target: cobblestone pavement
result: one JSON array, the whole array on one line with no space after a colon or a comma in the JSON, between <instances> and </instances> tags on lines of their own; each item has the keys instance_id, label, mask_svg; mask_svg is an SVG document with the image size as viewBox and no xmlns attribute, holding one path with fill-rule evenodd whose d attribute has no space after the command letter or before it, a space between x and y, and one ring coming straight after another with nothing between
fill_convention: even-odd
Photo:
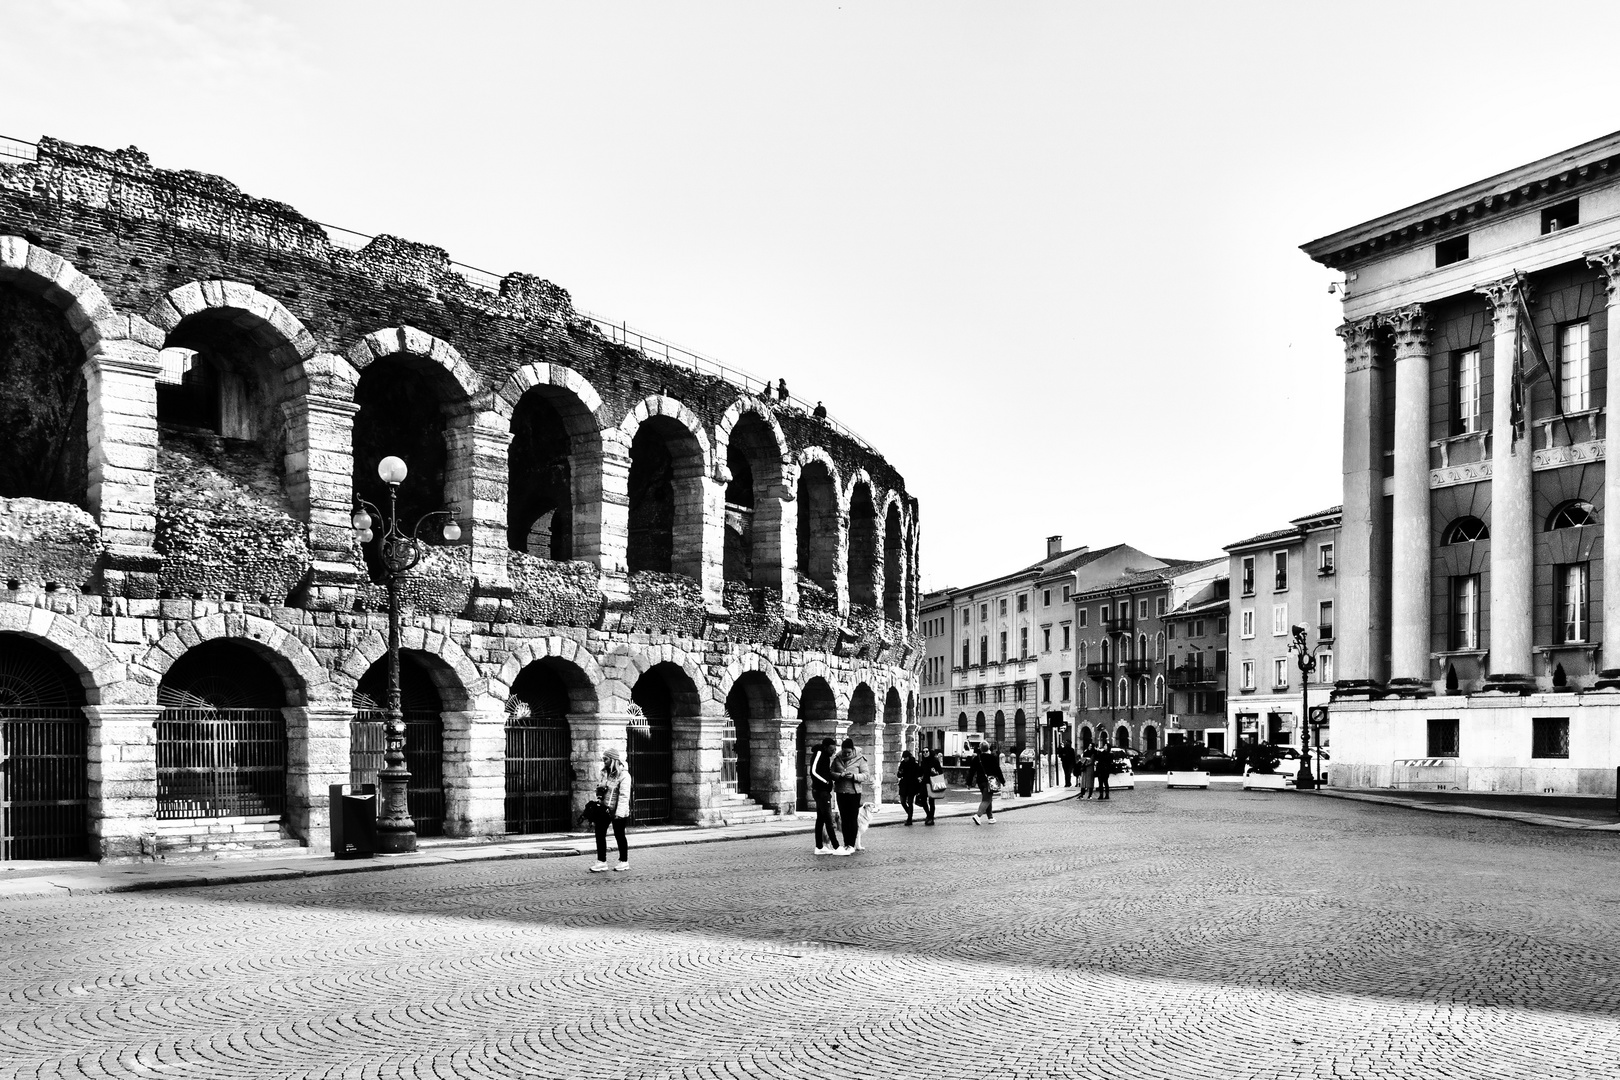
<instances>
[{"instance_id":1,"label":"cobblestone pavement","mask_svg":"<svg viewBox=\"0 0 1620 1080\"><path fill-rule=\"evenodd\" d=\"M1613 1077L1620 1054L1620 839L1300 795L1141 789L1103 804L1065 802L1004 815L997 824L873 829L864 855L816 859L802 836L639 852L631 874L586 875L584 859L495 862L163 892L15 900L0 906L0 1077L851 1077Z\"/></svg>"}]
</instances>

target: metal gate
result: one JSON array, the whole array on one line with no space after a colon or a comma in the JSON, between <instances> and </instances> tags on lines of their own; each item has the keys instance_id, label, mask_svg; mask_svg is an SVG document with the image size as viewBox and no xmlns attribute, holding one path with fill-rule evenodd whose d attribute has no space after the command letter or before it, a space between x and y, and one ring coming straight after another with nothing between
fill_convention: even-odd
<instances>
[{"instance_id":1,"label":"metal gate","mask_svg":"<svg viewBox=\"0 0 1620 1080\"><path fill-rule=\"evenodd\" d=\"M733 792L739 791L738 735L735 721L728 717L723 727L721 746L722 753L721 766L721 779L723 784Z\"/></svg>"},{"instance_id":2,"label":"metal gate","mask_svg":"<svg viewBox=\"0 0 1620 1080\"><path fill-rule=\"evenodd\" d=\"M797 775L797 810L808 811L811 807L808 776L811 763L808 744L807 724L801 721L797 726L795 738L795 753L798 764Z\"/></svg>"},{"instance_id":3,"label":"metal gate","mask_svg":"<svg viewBox=\"0 0 1620 1080\"><path fill-rule=\"evenodd\" d=\"M632 814L634 823L640 825L666 824L670 821L673 766L672 753L672 727L669 721L637 717L627 727L627 764L632 778Z\"/></svg>"},{"instance_id":4,"label":"metal gate","mask_svg":"<svg viewBox=\"0 0 1620 1080\"><path fill-rule=\"evenodd\" d=\"M267 815L282 816L285 806L286 737L284 721L280 709L214 708L207 705L164 709L156 725L157 785L156 818L165 820Z\"/></svg>"},{"instance_id":5,"label":"metal gate","mask_svg":"<svg viewBox=\"0 0 1620 1080\"><path fill-rule=\"evenodd\" d=\"M510 833L540 833L568 831L571 827L571 794L573 771L570 758L571 744L570 730L565 717L530 715L520 709L508 719L506 729L505 800L506 831ZM633 803L640 792L632 790Z\"/></svg>"},{"instance_id":6,"label":"metal gate","mask_svg":"<svg viewBox=\"0 0 1620 1080\"><path fill-rule=\"evenodd\" d=\"M407 806L418 836L442 836L445 808L442 773L443 747L442 719L437 711L408 710L403 713L405 724L405 765L410 774L407 784ZM351 724L350 784L357 785L377 782L377 775L385 765L386 739L385 712L377 709L360 709Z\"/></svg>"},{"instance_id":7,"label":"metal gate","mask_svg":"<svg viewBox=\"0 0 1620 1080\"><path fill-rule=\"evenodd\" d=\"M88 853L88 800L87 723L79 708L0 707L0 861L16 859L80 858Z\"/></svg>"}]
</instances>

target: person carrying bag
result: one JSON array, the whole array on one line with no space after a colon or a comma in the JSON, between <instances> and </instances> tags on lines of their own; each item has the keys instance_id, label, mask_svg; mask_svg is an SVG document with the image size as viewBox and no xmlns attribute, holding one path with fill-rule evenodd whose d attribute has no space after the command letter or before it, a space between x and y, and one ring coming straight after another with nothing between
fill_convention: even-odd
<instances>
[{"instance_id":1,"label":"person carrying bag","mask_svg":"<svg viewBox=\"0 0 1620 1080\"><path fill-rule=\"evenodd\" d=\"M994 824L993 798L1006 783L995 743L982 743L976 753L970 774L970 782L977 781L981 796L978 812L972 818L975 825Z\"/></svg>"}]
</instances>

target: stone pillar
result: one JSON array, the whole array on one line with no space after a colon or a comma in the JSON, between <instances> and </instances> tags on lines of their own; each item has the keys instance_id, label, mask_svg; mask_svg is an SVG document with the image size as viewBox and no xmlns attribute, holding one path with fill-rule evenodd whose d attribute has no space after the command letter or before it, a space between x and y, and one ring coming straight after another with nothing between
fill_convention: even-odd
<instances>
[{"instance_id":1,"label":"stone pillar","mask_svg":"<svg viewBox=\"0 0 1620 1080\"><path fill-rule=\"evenodd\" d=\"M287 402L288 443L284 460L288 494L297 514L308 523L312 562L309 595L306 601L315 610L350 610L363 577L353 552L352 514L354 510L352 434L358 406L353 399L354 372L340 357L320 356L305 362L305 383Z\"/></svg>"},{"instance_id":2,"label":"stone pillar","mask_svg":"<svg viewBox=\"0 0 1620 1080\"><path fill-rule=\"evenodd\" d=\"M898 769L902 751L909 748L907 741L907 725L897 720L883 723L881 784L877 801L897 802L899 798L898 785Z\"/></svg>"},{"instance_id":3,"label":"stone pillar","mask_svg":"<svg viewBox=\"0 0 1620 1080\"><path fill-rule=\"evenodd\" d=\"M842 615L849 612L851 604L851 595L849 586L850 538L850 516L846 507L838 507L835 518L836 532L834 566L837 612Z\"/></svg>"},{"instance_id":4,"label":"stone pillar","mask_svg":"<svg viewBox=\"0 0 1620 1080\"><path fill-rule=\"evenodd\" d=\"M592 715L569 715L573 793L571 803L571 819L576 821L587 803L595 797L595 789L600 782L603 754L609 748L616 750L623 759L627 754L627 726L633 718L629 714L602 714ZM634 802L634 777L632 773L632 802Z\"/></svg>"},{"instance_id":5,"label":"stone pillar","mask_svg":"<svg viewBox=\"0 0 1620 1080\"><path fill-rule=\"evenodd\" d=\"M308 707L288 707L282 709L287 735L286 813L290 832L312 850L330 852L330 785L350 782L351 724L357 711L352 705L320 705Z\"/></svg>"},{"instance_id":6,"label":"stone pillar","mask_svg":"<svg viewBox=\"0 0 1620 1080\"><path fill-rule=\"evenodd\" d=\"M1620 524L1611 526L1606 517L1603 542L1602 601L1603 634L1602 667L1597 685L1599 689L1620 689ZM1620 330L1620 245L1587 257L1588 262L1603 269L1606 275L1608 328L1611 342ZM1612 514L1611 508L1620 507L1620 466L1605 452L1605 513ZM1611 344L1606 354L1609 358L1620 356L1620 349ZM1608 372L1620 371L1620 367L1611 360L1606 363ZM1612 636L1617 644L1613 650L1606 647ZM1613 414L1608 411L1605 401L1605 425Z\"/></svg>"},{"instance_id":7,"label":"stone pillar","mask_svg":"<svg viewBox=\"0 0 1620 1080\"><path fill-rule=\"evenodd\" d=\"M799 763L796 754L797 718L773 717L749 720L750 751L753 757L752 779L753 799L763 806L791 816L797 809Z\"/></svg>"},{"instance_id":8,"label":"stone pillar","mask_svg":"<svg viewBox=\"0 0 1620 1080\"><path fill-rule=\"evenodd\" d=\"M505 805L505 737L506 715L503 710L442 711L443 741L442 769L445 801L444 831L447 836L502 835L506 830Z\"/></svg>"},{"instance_id":9,"label":"stone pillar","mask_svg":"<svg viewBox=\"0 0 1620 1080\"><path fill-rule=\"evenodd\" d=\"M577 552L577 557L593 561L604 571L601 584L609 599L623 601L629 597L627 570L630 445L618 428L602 432L602 454L599 478L600 494L596 512L597 528L595 533L583 532L576 517L576 537L582 539L585 546Z\"/></svg>"},{"instance_id":10,"label":"stone pillar","mask_svg":"<svg viewBox=\"0 0 1620 1080\"><path fill-rule=\"evenodd\" d=\"M1432 692L1430 673L1430 580L1431 572L1430 489L1429 344L1427 311L1416 303L1381 315L1379 319L1393 331L1395 348L1396 396L1391 588L1391 689L1410 696Z\"/></svg>"},{"instance_id":11,"label":"stone pillar","mask_svg":"<svg viewBox=\"0 0 1620 1080\"><path fill-rule=\"evenodd\" d=\"M510 596L510 579L508 567L507 520L508 451L512 436L508 419L495 410L475 410L445 431L448 454L445 497L457 514L471 550L471 572L477 584L477 596L505 598Z\"/></svg>"},{"instance_id":12,"label":"stone pillar","mask_svg":"<svg viewBox=\"0 0 1620 1080\"><path fill-rule=\"evenodd\" d=\"M676 716L673 721L672 821L684 824L712 825L720 823L719 792L721 784L723 731L728 718L721 712L694 716Z\"/></svg>"},{"instance_id":13,"label":"stone pillar","mask_svg":"<svg viewBox=\"0 0 1620 1080\"><path fill-rule=\"evenodd\" d=\"M1494 318L1493 401L1491 455L1489 661L1485 690L1524 693L1533 690L1533 577L1532 478L1533 437L1529 424L1529 397L1523 401L1520 434L1515 435L1514 387L1517 381L1520 287L1516 276L1485 285L1478 290L1491 300Z\"/></svg>"},{"instance_id":14,"label":"stone pillar","mask_svg":"<svg viewBox=\"0 0 1620 1080\"><path fill-rule=\"evenodd\" d=\"M147 598L156 596L156 575L160 562L154 548L156 520L155 473L157 464L156 379L158 368L158 350L130 339L103 343L85 364L88 432L88 502L108 549L107 585L112 593Z\"/></svg>"},{"instance_id":15,"label":"stone pillar","mask_svg":"<svg viewBox=\"0 0 1620 1080\"><path fill-rule=\"evenodd\" d=\"M756 586L779 590L786 614L791 618L797 617L797 514L796 485L787 479L768 486L757 507L754 527L755 543L754 576Z\"/></svg>"},{"instance_id":16,"label":"stone pillar","mask_svg":"<svg viewBox=\"0 0 1620 1080\"><path fill-rule=\"evenodd\" d=\"M1374 692L1384 679L1383 659L1389 585L1379 554L1378 536L1384 527L1383 381L1384 373L1376 361L1378 332L1375 317L1345 323L1337 330L1345 343L1346 363L1343 438L1343 515L1337 553L1338 623L1334 654L1338 668L1337 693L1354 696Z\"/></svg>"},{"instance_id":17,"label":"stone pillar","mask_svg":"<svg viewBox=\"0 0 1620 1080\"><path fill-rule=\"evenodd\" d=\"M705 610L712 612L722 611L724 589L725 483L706 475L699 478L696 487L701 496L700 517L696 534L699 544L695 577L700 580ZM683 536L680 528L681 514L678 508L675 541L675 570L681 572ZM676 497L678 501L682 498L678 483Z\"/></svg>"},{"instance_id":18,"label":"stone pillar","mask_svg":"<svg viewBox=\"0 0 1620 1080\"><path fill-rule=\"evenodd\" d=\"M163 710L157 705L86 705L90 829L94 854L104 861L131 861L156 855L156 782L155 723Z\"/></svg>"}]
</instances>

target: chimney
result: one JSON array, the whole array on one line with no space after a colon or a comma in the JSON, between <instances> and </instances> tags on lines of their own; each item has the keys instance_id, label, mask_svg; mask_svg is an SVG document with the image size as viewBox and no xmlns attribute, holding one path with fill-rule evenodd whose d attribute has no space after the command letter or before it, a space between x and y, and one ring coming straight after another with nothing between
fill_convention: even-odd
<instances>
[{"instance_id":1,"label":"chimney","mask_svg":"<svg viewBox=\"0 0 1620 1080\"><path fill-rule=\"evenodd\" d=\"M1052 558L1061 552L1062 548L1062 537L1060 534L1049 536L1046 541L1047 547L1047 558Z\"/></svg>"}]
</instances>

